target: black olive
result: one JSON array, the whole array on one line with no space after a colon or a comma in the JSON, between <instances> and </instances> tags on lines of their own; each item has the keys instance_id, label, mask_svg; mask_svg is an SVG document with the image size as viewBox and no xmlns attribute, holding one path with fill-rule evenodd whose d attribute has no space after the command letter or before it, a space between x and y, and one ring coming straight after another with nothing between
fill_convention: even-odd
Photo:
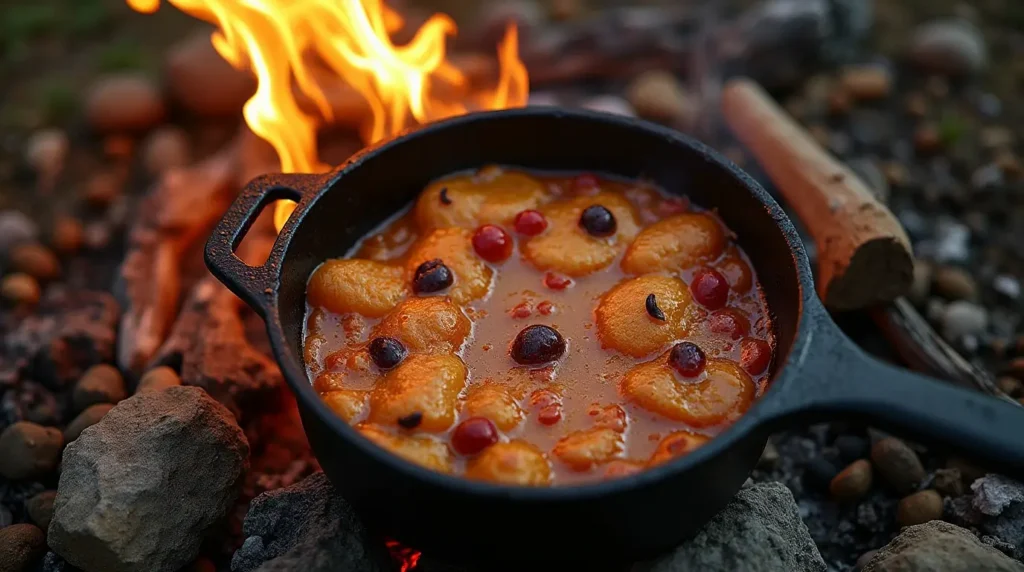
<instances>
[{"instance_id":1,"label":"black olive","mask_svg":"<svg viewBox=\"0 0 1024 572\"><path fill-rule=\"evenodd\" d=\"M689 378L697 377L704 369L706 364L706 356L699 346L690 342L682 342L675 345L671 351L669 357L669 365L677 371L683 376Z\"/></svg>"},{"instance_id":2,"label":"black olive","mask_svg":"<svg viewBox=\"0 0 1024 572\"><path fill-rule=\"evenodd\" d=\"M566 342L558 331L548 326L542 325L531 325L521 331L514 340L511 351L512 358L519 364L528 365L539 365L555 361L562 357L566 349Z\"/></svg>"},{"instance_id":3,"label":"black olive","mask_svg":"<svg viewBox=\"0 0 1024 572\"><path fill-rule=\"evenodd\" d=\"M657 320L662 321L666 320L665 314L660 308L657 303L656 295L653 292L646 297L645 305L648 315Z\"/></svg>"},{"instance_id":4,"label":"black olive","mask_svg":"<svg viewBox=\"0 0 1024 572\"><path fill-rule=\"evenodd\" d=\"M448 195L448 187L443 187L440 191L439 195L441 204L448 205L452 204L452 200Z\"/></svg>"},{"instance_id":5,"label":"black olive","mask_svg":"<svg viewBox=\"0 0 1024 572\"><path fill-rule=\"evenodd\" d=\"M409 430L414 429L420 425L423 416L422 412L416 411L408 415L401 417L397 420L398 424L402 427Z\"/></svg>"},{"instance_id":6,"label":"black olive","mask_svg":"<svg viewBox=\"0 0 1024 572\"><path fill-rule=\"evenodd\" d=\"M578 224L589 234L596 237L607 237L615 234L617 227L617 223L612 211L601 205L592 205L583 210Z\"/></svg>"},{"instance_id":7,"label":"black olive","mask_svg":"<svg viewBox=\"0 0 1024 572\"><path fill-rule=\"evenodd\" d=\"M425 262L418 266L415 272L413 283L414 290L418 293L432 293L440 291L452 285L454 278L452 273L448 267L443 263L441 259L434 259Z\"/></svg>"},{"instance_id":8,"label":"black olive","mask_svg":"<svg viewBox=\"0 0 1024 572\"><path fill-rule=\"evenodd\" d=\"M403 361L407 354L407 350L403 344L398 340L390 337L383 336L375 338L370 342L369 349L369 354L371 358L378 367L382 369L389 369L394 367Z\"/></svg>"}]
</instances>

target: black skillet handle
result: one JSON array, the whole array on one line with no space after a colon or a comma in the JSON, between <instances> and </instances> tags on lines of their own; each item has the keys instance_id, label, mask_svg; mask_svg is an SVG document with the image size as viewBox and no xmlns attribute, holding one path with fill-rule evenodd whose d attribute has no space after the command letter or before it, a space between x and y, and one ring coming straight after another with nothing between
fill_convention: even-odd
<instances>
[{"instance_id":1,"label":"black skillet handle","mask_svg":"<svg viewBox=\"0 0 1024 572\"><path fill-rule=\"evenodd\" d=\"M769 425L773 430L800 423L848 418L859 420L897 435L951 450L990 469L1018 479L1024 479L1024 408L1011 402L959 387L886 364L864 353L828 320L819 328L803 359L798 358L787 367L796 367L799 373L768 413Z\"/></svg>"},{"instance_id":2,"label":"black skillet handle","mask_svg":"<svg viewBox=\"0 0 1024 572\"><path fill-rule=\"evenodd\" d=\"M247 184L215 227L205 246L204 256L207 266L212 274L240 298L262 315L266 315L271 293L279 280L280 265L284 255L284 245L280 237L286 233L290 233L294 222L299 219L312 197L320 188L323 178L319 175L291 174L271 174L258 177ZM297 203L295 208L274 244L267 260L262 266L249 266L236 255L235 251L262 210L277 200L290 200Z\"/></svg>"}]
</instances>

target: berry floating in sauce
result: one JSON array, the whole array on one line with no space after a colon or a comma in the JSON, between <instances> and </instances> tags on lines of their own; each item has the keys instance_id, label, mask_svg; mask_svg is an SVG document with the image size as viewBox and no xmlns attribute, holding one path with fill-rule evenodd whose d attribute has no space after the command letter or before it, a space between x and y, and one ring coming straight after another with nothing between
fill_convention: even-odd
<instances>
[{"instance_id":1,"label":"berry floating in sauce","mask_svg":"<svg viewBox=\"0 0 1024 572\"><path fill-rule=\"evenodd\" d=\"M614 235L617 229L617 223L612 211L601 205L592 205L583 210L579 220L579 224L586 232L592 236L602 238Z\"/></svg>"},{"instance_id":2,"label":"berry floating in sauce","mask_svg":"<svg viewBox=\"0 0 1024 572\"><path fill-rule=\"evenodd\" d=\"M727 303L729 292L729 284L723 275L716 270L709 268L703 268L696 273L691 284L691 292L698 303L710 310L716 310L723 307Z\"/></svg>"},{"instance_id":3,"label":"berry floating in sauce","mask_svg":"<svg viewBox=\"0 0 1024 572\"><path fill-rule=\"evenodd\" d=\"M514 222L514 227L517 233L527 236L535 236L540 234L546 229L548 224L546 219L543 214L535 210L524 210L516 215Z\"/></svg>"},{"instance_id":4,"label":"berry floating in sauce","mask_svg":"<svg viewBox=\"0 0 1024 572\"><path fill-rule=\"evenodd\" d=\"M514 340L511 351L512 358L518 363L524 365L540 365L555 361L562 357L566 350L566 342L558 331L546 325L531 325L521 331Z\"/></svg>"},{"instance_id":5,"label":"berry floating in sauce","mask_svg":"<svg viewBox=\"0 0 1024 572\"><path fill-rule=\"evenodd\" d=\"M472 245L477 254L486 261L496 263L504 261L512 254L513 246L512 237L501 227L494 225L488 224L479 227L472 236Z\"/></svg>"},{"instance_id":6,"label":"berry floating in sauce","mask_svg":"<svg viewBox=\"0 0 1024 572\"><path fill-rule=\"evenodd\" d=\"M554 290L563 290L572 284L572 279L551 272L547 272L544 277L544 285L548 288Z\"/></svg>"},{"instance_id":7,"label":"berry floating in sauce","mask_svg":"<svg viewBox=\"0 0 1024 572\"><path fill-rule=\"evenodd\" d=\"M472 417L460 423L452 433L451 444L458 453L465 455L475 455L498 441L498 433L497 429L492 421L483 417Z\"/></svg>"},{"instance_id":8,"label":"berry floating in sauce","mask_svg":"<svg viewBox=\"0 0 1024 572\"><path fill-rule=\"evenodd\" d=\"M771 360L772 351L770 345L765 341L752 338L745 338L740 343L740 350L741 354L740 361L741 366L751 375L758 375L766 371Z\"/></svg>"},{"instance_id":9,"label":"berry floating in sauce","mask_svg":"<svg viewBox=\"0 0 1024 572\"><path fill-rule=\"evenodd\" d=\"M440 291L452 285L454 281L454 277L449 268L445 265L441 259L434 259L422 263L417 268L414 275L413 284L414 290L418 293L432 293Z\"/></svg>"},{"instance_id":10,"label":"berry floating in sauce","mask_svg":"<svg viewBox=\"0 0 1024 572\"><path fill-rule=\"evenodd\" d=\"M706 358L704 353L699 346L690 342L682 342L675 345L671 351L669 357L669 365L675 369L678 373L684 377L691 378L696 377L704 370L706 363Z\"/></svg>"},{"instance_id":11,"label":"berry floating in sauce","mask_svg":"<svg viewBox=\"0 0 1024 572\"><path fill-rule=\"evenodd\" d=\"M390 369L401 363L407 355L407 350L403 344L398 340L392 337L382 336L373 339L370 343L368 351L373 362L381 369Z\"/></svg>"}]
</instances>

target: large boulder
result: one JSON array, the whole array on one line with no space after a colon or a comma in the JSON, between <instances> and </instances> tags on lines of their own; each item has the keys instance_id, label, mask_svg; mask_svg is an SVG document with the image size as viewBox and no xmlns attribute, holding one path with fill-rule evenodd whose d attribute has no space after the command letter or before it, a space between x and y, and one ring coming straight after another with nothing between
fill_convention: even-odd
<instances>
[{"instance_id":1,"label":"large boulder","mask_svg":"<svg viewBox=\"0 0 1024 572\"><path fill-rule=\"evenodd\" d=\"M762 483L742 488L731 503L702 528L696 537L680 546L673 552L655 561L638 565L633 572L681 572L695 570L706 572L773 572L783 570L790 572L825 572L826 566L800 516L799 509L789 489L780 483Z\"/></svg>"},{"instance_id":2,"label":"large boulder","mask_svg":"<svg viewBox=\"0 0 1024 572\"><path fill-rule=\"evenodd\" d=\"M288 572L298 570L305 572L375 572L389 570L387 556L380 541L369 538L363 525L346 502L336 494L325 474L317 473L290 487L265 493L253 500L243 526L245 540L232 559L231 572Z\"/></svg>"},{"instance_id":3,"label":"large boulder","mask_svg":"<svg viewBox=\"0 0 1024 572\"><path fill-rule=\"evenodd\" d=\"M1024 564L1014 560L996 549L982 543L970 531L942 521L934 520L927 523L905 528L901 534L880 550L863 568L863 572L1024 572Z\"/></svg>"},{"instance_id":4,"label":"large boulder","mask_svg":"<svg viewBox=\"0 0 1024 572\"><path fill-rule=\"evenodd\" d=\"M48 539L50 547L71 564L88 572L173 572L195 559L205 532L225 515L238 495L242 474L248 462L249 447L246 438L229 411L197 387L174 387L161 392L146 392L120 402L95 425L88 428L65 451Z\"/></svg>"}]
</instances>

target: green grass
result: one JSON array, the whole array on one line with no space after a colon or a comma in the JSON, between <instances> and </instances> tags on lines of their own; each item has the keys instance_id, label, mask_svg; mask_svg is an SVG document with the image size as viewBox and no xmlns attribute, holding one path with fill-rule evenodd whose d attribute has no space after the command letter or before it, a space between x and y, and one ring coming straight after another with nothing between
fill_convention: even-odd
<instances>
[{"instance_id":1,"label":"green grass","mask_svg":"<svg viewBox=\"0 0 1024 572\"><path fill-rule=\"evenodd\" d=\"M127 43L115 43L103 49L98 58L98 70L104 72L135 71L151 71L153 67L153 62L150 56L139 49L139 46Z\"/></svg>"}]
</instances>

